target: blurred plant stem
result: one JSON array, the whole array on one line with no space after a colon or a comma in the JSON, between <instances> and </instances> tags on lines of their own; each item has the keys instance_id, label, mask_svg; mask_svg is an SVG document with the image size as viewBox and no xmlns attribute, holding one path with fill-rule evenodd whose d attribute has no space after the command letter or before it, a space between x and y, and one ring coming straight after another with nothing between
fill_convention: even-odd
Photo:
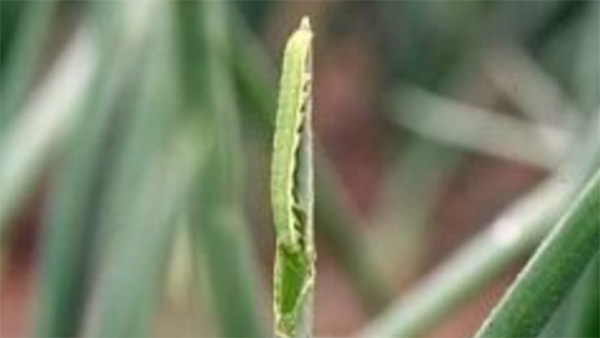
<instances>
[{"instance_id":1,"label":"blurred plant stem","mask_svg":"<svg viewBox=\"0 0 600 338\"><path fill-rule=\"evenodd\" d=\"M529 337L536 336L570 290L586 267L596 254L600 245L600 223L598 219L598 205L600 205L600 170L596 170L559 222L554 228L522 271L515 282L510 288L476 334L476 337Z\"/></svg>"},{"instance_id":2,"label":"blurred plant stem","mask_svg":"<svg viewBox=\"0 0 600 338\"><path fill-rule=\"evenodd\" d=\"M191 230L194 237L193 249L196 260L206 259L206 263L200 263L208 271L212 302L219 329L219 335L226 337L253 337L264 336L262 307L258 299L260 287L251 240L243 215L242 196L242 151L232 82L233 76L228 67L228 60L232 57L227 4L223 2L207 1L203 2L179 2L175 4L179 24L182 80L192 92L184 93L184 110L202 115L194 116L201 125L198 141L206 144L210 139L207 163L202 167L192 207ZM198 92L203 93L203 101L198 100Z\"/></svg>"},{"instance_id":3,"label":"blurred plant stem","mask_svg":"<svg viewBox=\"0 0 600 338\"><path fill-rule=\"evenodd\" d=\"M398 337L417 336L435 324L459 305L471 298L516 259L535 246L543 238L587 177L590 171L600 163L598 156L599 148L593 128L589 128L585 141L567 163L536 189L520 199L492 223L489 228L464 245L461 249L392 306L356 335L362 337Z\"/></svg>"}]
</instances>

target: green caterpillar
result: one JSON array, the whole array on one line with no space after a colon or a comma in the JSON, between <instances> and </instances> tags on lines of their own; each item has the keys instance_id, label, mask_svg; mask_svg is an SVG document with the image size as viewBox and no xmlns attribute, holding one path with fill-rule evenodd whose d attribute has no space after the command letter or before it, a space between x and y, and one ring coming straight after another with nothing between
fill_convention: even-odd
<instances>
[{"instance_id":1,"label":"green caterpillar","mask_svg":"<svg viewBox=\"0 0 600 338\"><path fill-rule=\"evenodd\" d=\"M314 287L316 255L313 238L313 207L314 203L311 118L312 110L312 42L313 36L308 18L304 16L299 27L288 40L284 53L274 140L271 189L273 215L276 233L276 252L274 278L274 299L275 331L277 336L286 337L309 336L312 330L311 317L312 295Z\"/></svg>"}]
</instances>

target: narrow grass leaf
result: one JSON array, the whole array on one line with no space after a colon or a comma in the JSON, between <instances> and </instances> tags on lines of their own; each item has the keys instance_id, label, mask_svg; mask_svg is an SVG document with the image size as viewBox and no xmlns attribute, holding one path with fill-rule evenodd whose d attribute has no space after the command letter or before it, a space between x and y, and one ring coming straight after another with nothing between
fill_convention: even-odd
<instances>
[{"instance_id":1,"label":"narrow grass leaf","mask_svg":"<svg viewBox=\"0 0 600 338\"><path fill-rule=\"evenodd\" d=\"M207 160L201 168L192 205L190 228L193 238L192 248L196 264L209 274L202 281L208 280L212 305L220 337L265 337L264 322L259 299L260 287L251 239L247 229L243 209L243 166L239 124L233 88L233 74L228 66L228 61L232 56L227 2L206 1L202 2L175 2L180 42L180 72L184 86L184 110L192 114L189 118L200 125L196 142L207 144L208 149Z\"/></svg>"},{"instance_id":2,"label":"narrow grass leaf","mask_svg":"<svg viewBox=\"0 0 600 338\"><path fill-rule=\"evenodd\" d=\"M80 108L91 85L98 62L98 51L91 41L90 32L84 28L80 28L65 48L58 60L44 80L32 94L22 113L15 117L10 128L2 133L2 139L0 143L0 185L3 191L0 195L0 231L3 237L12 218L37 182L47 162L64 146L64 142L73 130L79 115L82 111Z\"/></svg>"},{"instance_id":3,"label":"narrow grass leaf","mask_svg":"<svg viewBox=\"0 0 600 338\"><path fill-rule=\"evenodd\" d=\"M150 336L158 299L163 289L167 267L177 228L177 217L185 207L189 194L193 191L190 187L196 176L198 167L205 158L205 150L199 149L189 131L183 127L166 148L142 174L141 185L136 188L134 198L127 209L114 220L118 227L109 246L110 252L105 259L94 308L97 313L97 318L91 321L93 326L87 333L92 336L107 337L133 337Z\"/></svg>"},{"instance_id":4,"label":"narrow grass leaf","mask_svg":"<svg viewBox=\"0 0 600 338\"><path fill-rule=\"evenodd\" d=\"M47 217L47 222L41 249L40 280L36 318L36 333L41 337L75 336L80 333L85 313L85 302L89 289L95 240L99 222L99 206L101 197L104 193L108 167L112 158L107 150L110 146L110 131L115 111L114 103L139 55L141 39L145 36L144 25L132 27L131 22L123 25L124 30L123 35L113 41L116 45L104 46L96 73L77 118L74 131L70 136L65 158L60 166Z\"/></svg>"},{"instance_id":5,"label":"narrow grass leaf","mask_svg":"<svg viewBox=\"0 0 600 338\"><path fill-rule=\"evenodd\" d=\"M600 223L598 217L598 213L600 202L600 169L590 179L579 195L573 202L568 210L537 251L520 274L517 279L478 331L475 337L531 337L537 335L575 283L582 272L598 251L600 246Z\"/></svg>"},{"instance_id":6,"label":"narrow grass leaf","mask_svg":"<svg viewBox=\"0 0 600 338\"><path fill-rule=\"evenodd\" d=\"M84 333L91 336L148 336L153 326L153 318L162 289L163 278L177 226L177 217L184 207L190 192L190 187L205 149L195 146L193 132L184 124L176 126L177 108L172 84L174 80L172 49L170 45L170 15L154 21L149 33L153 38L141 60L142 65L132 77L140 89L131 96L134 100L133 108L127 107L112 132L119 134L121 142L115 146L116 158L109 171L108 186L101 208L101 234L97 236L100 243L97 258L100 271L92 307L94 311ZM163 4L161 12L171 8Z\"/></svg>"}]
</instances>

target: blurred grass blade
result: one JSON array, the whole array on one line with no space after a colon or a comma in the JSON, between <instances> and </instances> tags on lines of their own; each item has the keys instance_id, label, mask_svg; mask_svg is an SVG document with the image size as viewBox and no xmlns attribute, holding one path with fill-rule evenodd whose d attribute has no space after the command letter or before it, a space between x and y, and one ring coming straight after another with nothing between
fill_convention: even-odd
<instances>
[{"instance_id":1,"label":"blurred grass blade","mask_svg":"<svg viewBox=\"0 0 600 338\"><path fill-rule=\"evenodd\" d=\"M143 177L129 208L115 220L117 227L113 239L109 244L110 250L100 277L97 303L93 310L98 311L98 319L92 322L91 336L106 337L133 337L150 336L153 328L152 321L162 289L167 265L176 232L177 216L182 211L191 189L191 184L196 176L198 166L204 158L205 151L196 146L190 133L185 129L180 131L173 143L143 173Z\"/></svg>"},{"instance_id":2,"label":"blurred grass blade","mask_svg":"<svg viewBox=\"0 0 600 338\"><path fill-rule=\"evenodd\" d=\"M377 265L373 249L360 231L359 216L350 206L348 201L344 199L345 193L342 189L341 183L332 168L332 164L321 154L317 152L315 156L316 176L315 193L319 198L315 208L315 222L319 233L326 241L329 249L333 252L342 268L359 295L366 311L374 313L382 309L392 294L392 285L387 281L383 272Z\"/></svg>"},{"instance_id":3,"label":"blurred grass blade","mask_svg":"<svg viewBox=\"0 0 600 338\"><path fill-rule=\"evenodd\" d=\"M519 109L525 115L530 117L533 121L541 124L554 126L570 132L581 124L581 115L576 105L570 99L554 78L545 72L542 68L524 49L517 46L504 46L494 50L489 62L485 66L491 80ZM518 90L515 89L515 84L518 84Z\"/></svg>"},{"instance_id":4,"label":"blurred grass blade","mask_svg":"<svg viewBox=\"0 0 600 338\"><path fill-rule=\"evenodd\" d=\"M422 90L414 88L406 90L394 98L396 113L392 118L397 123L424 136L449 144L510 160L545 168L553 168L565 153L569 140L569 135L555 128L536 126L526 121L461 104L428 93ZM541 139L538 134L540 130L545 137Z\"/></svg>"},{"instance_id":5,"label":"blurred grass blade","mask_svg":"<svg viewBox=\"0 0 600 338\"><path fill-rule=\"evenodd\" d=\"M578 41L577 59L573 62L574 66L574 72L573 76L574 88L573 92L584 112L593 112L600 104L600 65L597 61L600 57L600 39L597 38L597 34L600 29L600 22L598 13L600 12L600 3L596 1L591 1L588 5L587 11L581 21L581 26L577 35Z\"/></svg>"},{"instance_id":6,"label":"blurred grass blade","mask_svg":"<svg viewBox=\"0 0 600 338\"><path fill-rule=\"evenodd\" d=\"M72 129L81 111L79 107L87 90L89 90L97 62L97 50L90 40L90 34L86 29L79 29L45 80L33 94L23 113L17 116L10 129L3 133L0 148L0 185L2 189L0 196L0 233L4 236L6 226L37 181L45 162L54 155Z\"/></svg>"},{"instance_id":7,"label":"blurred grass blade","mask_svg":"<svg viewBox=\"0 0 600 338\"><path fill-rule=\"evenodd\" d=\"M104 142L113 107L110 103L114 98L112 90L117 86L114 82L114 74L105 68L99 70L91 92L98 95L94 97L89 96L77 123L76 132L71 135L67 149L68 157L64 159L57 174L55 186L51 190L52 198L47 215L47 222L42 244L41 278L37 328L38 335L43 337L66 336L77 335L80 329L83 315L83 304L88 285L92 243L97 226L97 196L102 195L105 168L101 165L109 160L101 157L104 152Z\"/></svg>"},{"instance_id":8,"label":"blurred grass blade","mask_svg":"<svg viewBox=\"0 0 600 338\"><path fill-rule=\"evenodd\" d=\"M496 277L509 265L539 242L559 217L560 213L578 190L590 172L590 168L596 168L600 162L598 155L600 145L597 142L594 128L590 128L587 142L583 142L581 148L567 163L536 189L519 200L492 223L488 229L470 241L438 268L387 310L356 335L362 337L410 337L420 335L471 297L479 290Z\"/></svg>"},{"instance_id":9,"label":"blurred grass blade","mask_svg":"<svg viewBox=\"0 0 600 338\"><path fill-rule=\"evenodd\" d=\"M568 210L520 274L517 279L479 330L475 337L529 337L536 336L556 309L564 297L575 283L582 272L598 251L600 246L600 223L598 217L598 213L600 202L600 169L590 179L577 198L573 202Z\"/></svg>"},{"instance_id":10,"label":"blurred grass blade","mask_svg":"<svg viewBox=\"0 0 600 338\"><path fill-rule=\"evenodd\" d=\"M174 130L177 110L173 83L174 79L170 24L168 15L153 21L148 35L153 37L140 63L144 65L138 70L140 77L136 83L140 87L131 116L120 116L118 125L114 129L123 140L116 148L118 152L111 173L102 207L100 244L102 253L99 279L92 308L95 312L85 333L92 336L133 337L150 335L153 328L153 318L162 289L163 279L177 228L177 216L181 213L190 192L190 185L197 173L197 169L206 149L194 145L194 131L182 124L181 128ZM161 13L170 7L163 5L160 9Z\"/></svg>"},{"instance_id":11,"label":"blurred grass blade","mask_svg":"<svg viewBox=\"0 0 600 338\"><path fill-rule=\"evenodd\" d=\"M259 311L261 307L259 299L260 289L257 277L257 270L252 259L254 255L246 233L237 231L246 227L245 220L240 216L241 210L230 207L216 207L212 204L206 203L206 199L197 198L195 205L206 204L208 207L197 207L194 215L191 232L193 236L193 248L196 264L201 265L199 270L207 272L208 276L202 280L208 280L213 309L218 324L219 336L226 337L264 337L263 316ZM209 168L205 166L202 171L208 171L214 174L215 168ZM207 180L201 180L204 185ZM211 206L214 211L210 211Z\"/></svg>"},{"instance_id":12,"label":"blurred grass blade","mask_svg":"<svg viewBox=\"0 0 600 338\"><path fill-rule=\"evenodd\" d=\"M462 154L455 149L418 137L407 140L403 140L401 145L400 156L390 165L390 169L381 185L381 191L378 197L378 206L372 217L373 225L366 234L370 248L379 269L384 272L388 280L399 281L405 281L414 276L418 269L426 247L425 242L427 233L430 228L429 219L440 191L456 171L463 158ZM387 297L388 301L393 298Z\"/></svg>"},{"instance_id":13,"label":"blurred grass blade","mask_svg":"<svg viewBox=\"0 0 600 338\"><path fill-rule=\"evenodd\" d=\"M249 28L243 18L239 17L233 24L233 37L235 40L232 47L233 51L231 54L231 67L234 72L236 88L244 102L246 110L242 115L242 117L255 124L258 129L264 131L262 135L266 136L270 140L274 126L276 106L275 72L268 62L264 51L257 37L249 33Z\"/></svg>"},{"instance_id":14,"label":"blurred grass blade","mask_svg":"<svg viewBox=\"0 0 600 338\"><path fill-rule=\"evenodd\" d=\"M94 81L88 91L84 96L86 100L75 122L75 132L71 133L65 157L60 166L47 216L47 222L41 249L40 279L36 327L36 333L43 337L74 336L80 334L84 313L84 304L88 291L91 274L93 254L99 221L99 203L106 189L104 184L108 173L107 167L111 162L110 152L106 151L111 144L110 131L115 112L114 105L131 70L135 68L147 27L138 21L133 26L131 21L122 21L123 32L110 43L99 51L101 59L97 68ZM130 5L138 5L135 15L147 14L151 7L141 2L131 2Z\"/></svg>"},{"instance_id":15,"label":"blurred grass blade","mask_svg":"<svg viewBox=\"0 0 600 338\"><path fill-rule=\"evenodd\" d=\"M43 1L27 1L22 10L25 12L20 19L16 35L10 48L6 66L2 75L0 85L1 100L0 133L6 131L8 126L12 124L23 106L28 93L31 89L36 72L40 69L39 64L45 44L58 1L51 0Z\"/></svg>"},{"instance_id":16,"label":"blurred grass blade","mask_svg":"<svg viewBox=\"0 0 600 338\"><path fill-rule=\"evenodd\" d=\"M259 299L260 285L250 236L246 227L243 211L243 155L233 89L233 75L227 65L231 57L228 9L226 2L206 1L202 2L175 2L182 60L180 71L184 85L184 109L188 112L199 112L194 122L202 125L197 142L205 144L209 141L207 160L202 168L193 202L190 226L193 237L193 248L195 261L207 271L211 298L220 336L227 337L254 337L265 336Z\"/></svg>"}]
</instances>

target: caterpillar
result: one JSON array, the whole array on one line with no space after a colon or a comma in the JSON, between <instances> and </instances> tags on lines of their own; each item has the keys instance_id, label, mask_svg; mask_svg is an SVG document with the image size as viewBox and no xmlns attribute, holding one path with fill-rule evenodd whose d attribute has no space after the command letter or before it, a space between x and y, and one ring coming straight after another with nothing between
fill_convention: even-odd
<instances>
[{"instance_id":1,"label":"caterpillar","mask_svg":"<svg viewBox=\"0 0 600 338\"><path fill-rule=\"evenodd\" d=\"M312 43L313 35L308 17L303 17L300 26L291 36L286 45L283 57L274 140L271 174L271 189L273 216L276 234L276 251L274 275L274 299L275 333L280 337L310 336L311 326L310 310L314 285L316 256L313 237L313 208L314 200L313 185L312 134Z\"/></svg>"}]
</instances>

